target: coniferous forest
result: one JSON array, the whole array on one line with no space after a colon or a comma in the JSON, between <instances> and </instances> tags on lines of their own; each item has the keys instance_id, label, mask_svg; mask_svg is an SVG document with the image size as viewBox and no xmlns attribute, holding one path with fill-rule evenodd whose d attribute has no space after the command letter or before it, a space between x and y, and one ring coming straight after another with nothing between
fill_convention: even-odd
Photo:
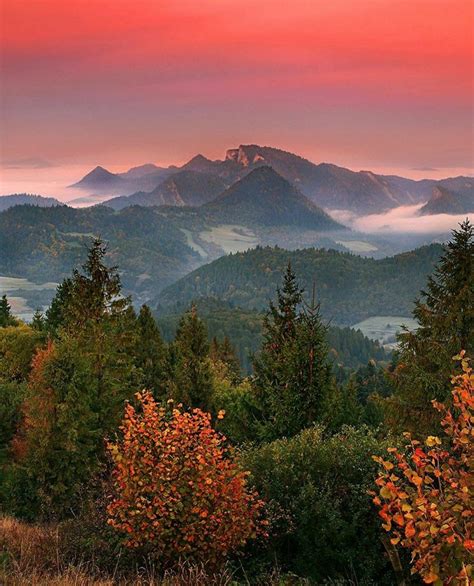
<instances>
[{"instance_id":1,"label":"coniferous forest","mask_svg":"<svg viewBox=\"0 0 474 586\"><path fill-rule=\"evenodd\" d=\"M27 324L13 315L7 295L0 302L0 583L11 584L401 584L468 585L473 578L474 398L474 226L467 220L454 231L415 300L413 314L420 328L400 333L396 352L390 353L358 332L328 323L299 263L288 262L264 310L208 299L191 301L180 313L161 315L160 308L138 307L122 288L119 268L108 263L106 242L93 238L81 261L58 287L49 307ZM325 313L331 305L331 295L324 295Z\"/></svg>"}]
</instances>

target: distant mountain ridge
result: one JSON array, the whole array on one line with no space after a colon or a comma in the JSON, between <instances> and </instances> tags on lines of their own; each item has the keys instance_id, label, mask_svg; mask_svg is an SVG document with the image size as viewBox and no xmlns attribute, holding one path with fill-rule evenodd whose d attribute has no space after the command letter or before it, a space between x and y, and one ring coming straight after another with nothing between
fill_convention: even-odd
<instances>
[{"instance_id":1,"label":"distant mountain ridge","mask_svg":"<svg viewBox=\"0 0 474 586\"><path fill-rule=\"evenodd\" d=\"M152 192L140 192L127 196L121 196L107 200L102 204L117 210L131 205L152 206L168 205L173 206L199 206L212 200L220 194L228 185L218 176L211 174L189 170L183 170L171 175L160 184Z\"/></svg>"},{"instance_id":2,"label":"distant mountain ridge","mask_svg":"<svg viewBox=\"0 0 474 586\"><path fill-rule=\"evenodd\" d=\"M23 193L24 194L15 194L0 196L0 212L1 212L17 205L32 205L42 207L60 206L64 204L55 198Z\"/></svg>"},{"instance_id":3,"label":"distant mountain ridge","mask_svg":"<svg viewBox=\"0 0 474 586\"><path fill-rule=\"evenodd\" d=\"M329 209L346 209L358 214L379 213L403 205L410 205L428 201L435 186L439 184L446 188L458 191L454 186L473 179L465 177L437 180L424 179L417 181L403 177L379 175L370 171L355 171L332 164L323 162L316 164L300 156L277 148L247 143L236 148L228 149L223 160L211 160L199 153L180 167L172 166L164 168L149 164L135 168L120 174L114 174L101 167L95 169L73 186L94 193L126 195L153 191L168 177L181 171L192 171L216 176L220 178L228 185L233 184L258 167L269 166L297 188L316 205Z\"/></svg>"},{"instance_id":4,"label":"distant mountain ridge","mask_svg":"<svg viewBox=\"0 0 474 586\"><path fill-rule=\"evenodd\" d=\"M463 214L474 213L474 179L468 180L468 178L463 178L466 180L462 183L452 181L453 189L445 187L446 183L437 185L433 189L431 198L420 210L420 215L447 214ZM461 191L455 191L456 186Z\"/></svg>"}]
</instances>

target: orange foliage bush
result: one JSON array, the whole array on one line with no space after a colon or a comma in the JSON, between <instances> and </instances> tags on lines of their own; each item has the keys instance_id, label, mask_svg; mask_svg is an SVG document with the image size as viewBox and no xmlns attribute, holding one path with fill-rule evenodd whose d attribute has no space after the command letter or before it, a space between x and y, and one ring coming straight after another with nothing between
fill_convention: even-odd
<instances>
[{"instance_id":1,"label":"orange foliage bush","mask_svg":"<svg viewBox=\"0 0 474 586\"><path fill-rule=\"evenodd\" d=\"M225 438L211 427L211 416L198 409L186 413L177 408L170 410L158 405L148 391L136 395L141 408L138 413L130 403L126 407L121 440L107 445L115 466L114 471L115 496L108 508L109 524L125 534L125 543L132 548L143 547L152 551L154 557L167 564L183 559L203 560L214 566L222 561L228 553L244 545L247 540L263 532L263 522L260 518L262 503L246 485L246 473L240 470L223 443Z\"/></svg>"},{"instance_id":2,"label":"orange foliage bush","mask_svg":"<svg viewBox=\"0 0 474 586\"><path fill-rule=\"evenodd\" d=\"M383 468L376 482L379 487L379 494L375 496L374 501L384 522L383 526L391 535L392 545L401 544L412 552L413 571L420 574L425 583L467 585L473 573L472 558L474 551L474 515L472 493L474 486L474 375L463 351L458 358L462 360L463 373L453 378L453 405L451 409L434 401L433 406L444 415L441 421L446 437L442 439L430 435L423 444L406 435L410 441L405 454L391 447L393 461L373 457Z\"/></svg>"}]
</instances>

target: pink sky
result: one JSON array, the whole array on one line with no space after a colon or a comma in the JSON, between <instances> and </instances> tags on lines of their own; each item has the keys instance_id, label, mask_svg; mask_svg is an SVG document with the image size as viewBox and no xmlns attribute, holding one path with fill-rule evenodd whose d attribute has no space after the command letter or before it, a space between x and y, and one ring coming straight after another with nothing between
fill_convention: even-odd
<instances>
[{"instance_id":1,"label":"pink sky","mask_svg":"<svg viewBox=\"0 0 474 586\"><path fill-rule=\"evenodd\" d=\"M317 162L324 160L355 168L387 169L413 176L440 176L458 172L473 173L473 2L469 0L207 0L5 0L0 3L1 18L0 158L4 166L31 166L38 157L59 166L100 164L117 168L150 161L165 164L183 162L197 152L220 159L227 148L243 143L260 143L294 151Z\"/></svg>"}]
</instances>

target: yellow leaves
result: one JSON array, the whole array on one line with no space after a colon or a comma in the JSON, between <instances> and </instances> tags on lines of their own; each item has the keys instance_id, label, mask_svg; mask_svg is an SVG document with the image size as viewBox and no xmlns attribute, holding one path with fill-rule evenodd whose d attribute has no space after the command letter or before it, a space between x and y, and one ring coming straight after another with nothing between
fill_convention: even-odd
<instances>
[{"instance_id":1,"label":"yellow leaves","mask_svg":"<svg viewBox=\"0 0 474 586\"><path fill-rule=\"evenodd\" d=\"M391 491L386 487L388 486L383 486L380 490L379 492L381 496L385 499L391 499L393 495Z\"/></svg>"},{"instance_id":2,"label":"yellow leaves","mask_svg":"<svg viewBox=\"0 0 474 586\"><path fill-rule=\"evenodd\" d=\"M217 419L222 420L225 416L225 412L226 414L225 410L222 409L218 412Z\"/></svg>"},{"instance_id":3,"label":"yellow leaves","mask_svg":"<svg viewBox=\"0 0 474 586\"><path fill-rule=\"evenodd\" d=\"M432 447L436 445L441 445L441 440L436 436L427 436L429 437L425 440L425 444L429 447Z\"/></svg>"}]
</instances>

